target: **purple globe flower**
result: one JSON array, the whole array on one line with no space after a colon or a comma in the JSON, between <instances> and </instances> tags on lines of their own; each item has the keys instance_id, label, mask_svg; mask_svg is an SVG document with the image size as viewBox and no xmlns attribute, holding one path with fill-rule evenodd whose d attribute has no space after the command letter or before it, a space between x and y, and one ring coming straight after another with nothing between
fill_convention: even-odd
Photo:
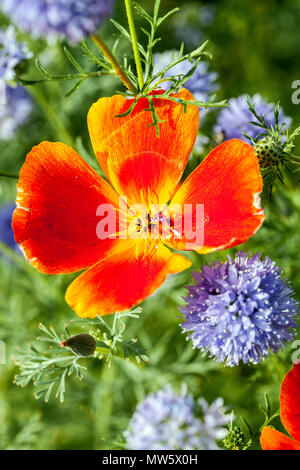
<instances>
[{"instance_id":1,"label":"purple globe flower","mask_svg":"<svg viewBox=\"0 0 300 470\"><path fill-rule=\"evenodd\" d=\"M247 138L242 133L242 131L254 138L262 132L262 129L249 123L251 121L255 121L255 119L248 107L245 94L237 98L233 98L228 101L228 107L221 110L218 116L217 122L214 128L214 134L223 133L226 140L236 138L249 142ZM274 104L265 102L259 94L255 94L250 100L255 104L255 110L260 116L264 115L266 123L270 128L271 125L275 126L274 109ZM279 123L281 126L284 122L288 127L291 123L291 118L285 116L282 110L280 110L279 117Z\"/></svg>"},{"instance_id":2,"label":"purple globe flower","mask_svg":"<svg viewBox=\"0 0 300 470\"><path fill-rule=\"evenodd\" d=\"M15 68L22 60L32 58L32 53L28 49L24 42L20 43L17 41L16 36L15 30L13 26L9 26L6 30L0 28L0 79L5 80L13 80L15 76Z\"/></svg>"},{"instance_id":3,"label":"purple globe flower","mask_svg":"<svg viewBox=\"0 0 300 470\"><path fill-rule=\"evenodd\" d=\"M219 398L209 406L204 399L200 399L198 403L202 411L202 418L200 419L195 416L195 404L193 398L186 394L186 389L184 386L180 394L176 394L170 387L166 387L156 393L148 395L144 401L138 405L134 414L124 435L126 442L126 448L132 450L218 450L216 440L222 439L226 436L227 432L224 426L230 421L230 416L225 414L223 406L223 400Z\"/></svg>"},{"instance_id":4,"label":"purple globe flower","mask_svg":"<svg viewBox=\"0 0 300 470\"><path fill-rule=\"evenodd\" d=\"M194 272L195 285L187 287L189 293L186 299L187 305L180 309L185 316L185 322L181 325L184 332L188 332L195 348L198 348L220 362L225 361L227 366L235 366L240 362L257 364L271 351L275 353L295 336L294 329L297 325L294 320L298 314L298 307L296 302L292 297L292 290L288 282L282 279L282 272L268 256L262 261L259 254L248 256L240 251L236 256L234 261L229 257L226 263L217 262L211 266L204 266L201 272Z\"/></svg>"},{"instance_id":5,"label":"purple globe flower","mask_svg":"<svg viewBox=\"0 0 300 470\"><path fill-rule=\"evenodd\" d=\"M73 42L77 42L89 34L96 32L104 20L111 14L114 4L114 0L2 0L2 9L16 24L22 31L29 32L36 37L67 37Z\"/></svg>"},{"instance_id":6,"label":"purple globe flower","mask_svg":"<svg viewBox=\"0 0 300 470\"><path fill-rule=\"evenodd\" d=\"M18 43L16 39L14 27L10 26L5 30L0 29L0 78L2 81L0 84L0 139L10 139L15 133L18 127L27 119L32 107L31 100L27 92L20 85L13 87L5 84L4 80L13 80L15 77L15 68L22 60L30 58L33 55L28 50L25 43Z\"/></svg>"},{"instance_id":7,"label":"purple globe flower","mask_svg":"<svg viewBox=\"0 0 300 470\"><path fill-rule=\"evenodd\" d=\"M8 246L14 250L20 253L20 249L19 248L15 241L13 232L11 224L12 224L12 216L15 208L15 204L11 203L4 206L0 208L0 241Z\"/></svg>"},{"instance_id":8,"label":"purple globe flower","mask_svg":"<svg viewBox=\"0 0 300 470\"><path fill-rule=\"evenodd\" d=\"M184 86L192 93L197 101L202 101L206 102L210 100L210 96L219 88L215 82L217 78L217 73L208 71L208 63L203 61L204 62L200 62L194 73ZM154 69L153 73L154 75L170 64L179 53L176 51L167 51L163 53L158 53L154 55ZM188 61L183 61L167 71L165 76L169 77L173 75L184 75L194 66ZM163 88L167 89L171 86L172 82L167 81L160 84Z\"/></svg>"},{"instance_id":9,"label":"purple globe flower","mask_svg":"<svg viewBox=\"0 0 300 470\"><path fill-rule=\"evenodd\" d=\"M31 112L32 106L31 98L30 97L24 88L20 86L20 85L14 88L6 85L5 90L4 103L0 105L0 139L7 140L13 137L15 133L19 126L25 122Z\"/></svg>"}]
</instances>

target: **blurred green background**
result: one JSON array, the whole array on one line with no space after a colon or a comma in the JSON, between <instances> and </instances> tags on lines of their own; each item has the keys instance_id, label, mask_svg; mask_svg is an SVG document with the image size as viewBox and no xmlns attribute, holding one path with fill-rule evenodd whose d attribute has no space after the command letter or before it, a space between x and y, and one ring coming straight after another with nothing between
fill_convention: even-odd
<instances>
[{"instance_id":1,"label":"blurred green background","mask_svg":"<svg viewBox=\"0 0 300 470\"><path fill-rule=\"evenodd\" d=\"M0 257L0 339L6 342L7 363L0 366L0 448L53 449L105 449L118 448L124 431L137 403L149 393L168 383L178 390L182 382L186 382L189 390L196 398L203 396L210 402L219 396L223 397L226 405L233 410L240 425L243 416L256 432L264 419L260 407L264 403L263 394L268 392L274 411L279 407L278 397L281 380L291 366L291 344L275 358L270 357L257 366L242 366L231 368L202 357L181 334L178 306L185 291L184 287L191 279L190 271L169 278L162 288L143 303L143 313L140 319L128 319L125 335L128 339L134 336L148 350L149 363L140 365L113 357L111 368L103 360L88 361L83 382L69 379L64 404L52 398L47 404L34 398L34 385L21 389L12 383L17 372L12 357L17 348L25 351L28 342L38 336L38 324L41 320L46 326L53 325L61 333L65 323L75 318L75 313L64 303L64 292L74 275L53 277L42 275L25 263L21 257L8 255ZM209 50L214 54L210 70L218 72L220 91L217 98L226 99L246 93L259 93L269 102L280 101L285 113L293 118L293 126L299 125L300 105L294 105L291 100L293 80L300 80L300 30L300 2L296 0L255 0L248 2L233 0L209 2L164 0L162 4L163 12L178 6L182 9L160 32L163 39L156 49L162 51L179 47L183 39L189 50L206 39L210 39ZM300 300L300 193L297 179L286 174L284 186L277 183L272 201L266 204L267 219L262 229L241 248L270 256L285 272ZM93 158L86 125L86 115L91 104L101 96L107 96L122 88L117 79L100 78L87 81L80 90L69 98L63 97L72 84L60 82L47 84L38 88L65 125L83 156ZM62 140L43 110L37 103L28 122L20 128L12 140L0 140L0 169L17 174L30 148L43 140ZM25 37L30 48L54 74L74 71L63 53L62 44L51 45ZM0 178L0 206L16 198L16 181ZM235 249L204 256L190 254L194 269L199 269L205 263L219 259L225 259L228 253L235 254ZM108 22L102 27L102 37L111 44L117 35L115 28ZM114 17L125 26L126 21L123 1L118 1ZM38 77L33 58L29 63L26 77ZM119 52L132 55L128 45L122 40ZM73 54L82 62L82 56L78 47L72 47ZM140 4L150 11L153 1L144 0ZM215 121L217 110L210 114L209 123ZM8 24L6 17L0 17L3 25ZM280 430L280 421L275 419L274 424ZM252 448L260 448L257 442ZM142 23L137 16L137 25ZM299 142L295 154L300 150Z\"/></svg>"}]
</instances>

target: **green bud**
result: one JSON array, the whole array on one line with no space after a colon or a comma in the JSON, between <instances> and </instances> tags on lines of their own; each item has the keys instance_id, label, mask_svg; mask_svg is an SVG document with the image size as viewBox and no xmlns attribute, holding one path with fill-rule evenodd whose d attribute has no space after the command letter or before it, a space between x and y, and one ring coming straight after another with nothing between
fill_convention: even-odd
<instances>
[{"instance_id":1,"label":"green bud","mask_svg":"<svg viewBox=\"0 0 300 470\"><path fill-rule=\"evenodd\" d=\"M83 356L87 356L91 355L95 352L96 348L96 342L94 338L90 335L88 334L79 334L69 338L61 343L61 346L64 347L66 346L70 348L75 354Z\"/></svg>"},{"instance_id":2,"label":"green bud","mask_svg":"<svg viewBox=\"0 0 300 470\"><path fill-rule=\"evenodd\" d=\"M278 167L281 160L285 155L284 146L281 141L272 137L266 137L259 140L254 144L254 149L259 161L260 166L263 168Z\"/></svg>"},{"instance_id":3,"label":"green bud","mask_svg":"<svg viewBox=\"0 0 300 470\"><path fill-rule=\"evenodd\" d=\"M237 426L234 426L229 429L229 431L227 435L223 441L224 447L229 450L240 450L243 448L244 444L244 434L241 428Z\"/></svg>"}]
</instances>

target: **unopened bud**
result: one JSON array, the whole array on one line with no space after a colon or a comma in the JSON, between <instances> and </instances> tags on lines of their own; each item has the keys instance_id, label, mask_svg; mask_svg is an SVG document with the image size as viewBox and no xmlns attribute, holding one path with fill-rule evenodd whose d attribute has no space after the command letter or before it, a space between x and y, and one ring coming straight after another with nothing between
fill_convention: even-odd
<instances>
[{"instance_id":1,"label":"unopened bud","mask_svg":"<svg viewBox=\"0 0 300 470\"><path fill-rule=\"evenodd\" d=\"M90 335L88 334L79 334L71 337L61 343L61 346L64 347L66 346L70 348L75 354L83 356L87 356L91 355L95 352L96 348L96 342L94 338Z\"/></svg>"},{"instance_id":2,"label":"unopened bud","mask_svg":"<svg viewBox=\"0 0 300 470\"><path fill-rule=\"evenodd\" d=\"M279 163L284 155L284 145L278 140L272 137L266 137L259 140L255 143L254 148L256 154L258 158L260 166L263 168L278 167Z\"/></svg>"}]
</instances>

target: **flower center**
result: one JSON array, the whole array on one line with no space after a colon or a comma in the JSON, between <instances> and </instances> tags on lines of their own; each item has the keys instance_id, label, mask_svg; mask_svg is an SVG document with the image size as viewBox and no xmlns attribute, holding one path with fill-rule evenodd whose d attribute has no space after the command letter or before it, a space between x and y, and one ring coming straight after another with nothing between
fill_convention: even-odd
<instances>
[{"instance_id":1,"label":"flower center","mask_svg":"<svg viewBox=\"0 0 300 470\"><path fill-rule=\"evenodd\" d=\"M171 238L174 233L174 224L170 215L170 212L167 205L162 208L156 208L151 207L151 210L138 211L134 214L129 217L129 233L133 238L142 239L150 239L154 240L163 239L167 239Z\"/></svg>"}]
</instances>

